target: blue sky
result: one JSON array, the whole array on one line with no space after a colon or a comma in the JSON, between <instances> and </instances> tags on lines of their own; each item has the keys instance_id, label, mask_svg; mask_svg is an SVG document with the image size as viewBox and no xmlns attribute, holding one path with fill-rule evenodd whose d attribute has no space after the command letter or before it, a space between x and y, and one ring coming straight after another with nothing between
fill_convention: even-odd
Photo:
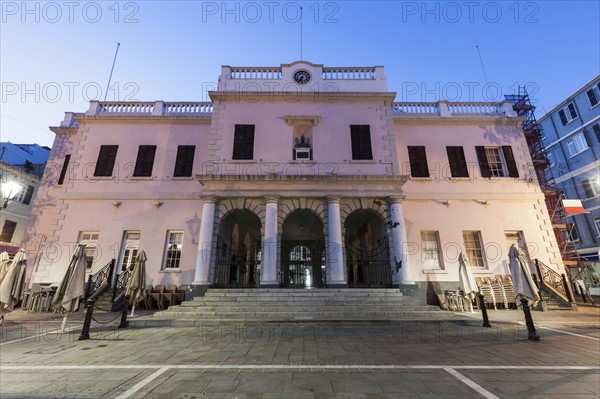
<instances>
[{"instance_id":1,"label":"blue sky","mask_svg":"<svg viewBox=\"0 0 600 399\"><path fill-rule=\"evenodd\" d=\"M328 66L384 66L390 91L397 92L396 101L434 101L441 99L460 101L493 101L516 90L516 85L526 85L538 108L538 117L600 73L600 9L598 1L452 1L445 2L401 1L301 1L266 1L249 2L195 1L106 1L40 2L2 1L2 21L0 29L0 79L2 83L0 141L33 142L50 146L55 136L47 127L59 125L65 111L84 112L89 98L103 100L117 42L121 44L107 100L165 100L176 101L207 100L206 89L215 86L222 65L243 66L275 66L300 59L300 40L299 7L303 6L303 59ZM487 78L484 74L475 45L480 49Z\"/></svg>"}]
</instances>

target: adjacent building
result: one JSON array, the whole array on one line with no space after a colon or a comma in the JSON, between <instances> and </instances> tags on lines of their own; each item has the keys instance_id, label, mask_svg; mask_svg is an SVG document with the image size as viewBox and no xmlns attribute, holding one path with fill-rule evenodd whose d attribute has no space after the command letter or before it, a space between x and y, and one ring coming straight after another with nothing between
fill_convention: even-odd
<instances>
[{"instance_id":1,"label":"adjacent building","mask_svg":"<svg viewBox=\"0 0 600 399\"><path fill-rule=\"evenodd\" d=\"M570 235L568 239L575 245L579 258L586 264L587 282L591 283L592 293L600 293L600 264L598 258L600 247L600 76L597 76L558 105L539 120L544 135L543 142L549 161L548 178L552 179L567 199L581 199L587 213L568 216Z\"/></svg>"},{"instance_id":2,"label":"adjacent building","mask_svg":"<svg viewBox=\"0 0 600 399\"><path fill-rule=\"evenodd\" d=\"M59 126L52 128L56 135L49 162L58 167L46 169L28 231L32 240L28 268L31 286L60 281L75 243L85 242L90 274L116 259L115 276L129 266L141 248L147 253L147 285L189 284L198 296L208 287L400 287L407 293L419 292L433 302L437 293L458 287L458 256L464 253L477 278L508 273L508 249L512 243L560 274L565 272L544 201L520 125L524 119L517 116L510 103L397 103L388 87L383 67L331 67L300 61L275 67L222 67L217 91L210 92L211 102L91 102L87 112L67 113Z\"/></svg>"}]
</instances>

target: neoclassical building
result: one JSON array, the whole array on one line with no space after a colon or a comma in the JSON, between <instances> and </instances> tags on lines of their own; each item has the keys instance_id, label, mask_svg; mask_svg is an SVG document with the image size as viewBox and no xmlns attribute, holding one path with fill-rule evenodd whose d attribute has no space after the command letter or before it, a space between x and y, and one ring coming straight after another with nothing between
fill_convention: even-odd
<instances>
[{"instance_id":1,"label":"neoclassical building","mask_svg":"<svg viewBox=\"0 0 600 399\"><path fill-rule=\"evenodd\" d=\"M201 295L207 287L400 287L406 292L431 296L445 289L458 287L458 253L465 253L477 277L508 273L508 249L512 243L561 274L562 262L520 124L510 102L492 103L397 103L388 87L383 67L331 67L300 61L275 67L222 67L217 90L210 92L211 102L91 102L87 112L66 114L60 126L50 128L57 135L40 189L30 227L28 276L31 285L58 282L67 267L74 244L85 242L90 274L116 259L115 276L129 264L141 248L147 253L147 282L154 285L190 284L192 295Z\"/></svg>"}]
</instances>

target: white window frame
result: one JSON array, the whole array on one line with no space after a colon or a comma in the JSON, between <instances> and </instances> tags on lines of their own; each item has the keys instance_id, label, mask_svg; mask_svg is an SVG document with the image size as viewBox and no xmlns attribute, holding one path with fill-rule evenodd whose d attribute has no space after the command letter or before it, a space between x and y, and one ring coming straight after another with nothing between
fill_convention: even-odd
<instances>
[{"instance_id":1,"label":"white window frame","mask_svg":"<svg viewBox=\"0 0 600 399\"><path fill-rule=\"evenodd\" d=\"M564 114L567 121L567 122L568 123L564 124L565 126L570 123L574 120L578 119L579 117L578 113L573 102L569 102L563 107L559 110L559 120L560 118L560 112L562 111ZM571 109L568 107L571 105L573 106L572 110L574 111L575 115L574 117L572 113L571 114ZM561 125L562 123L562 118L561 120Z\"/></svg>"},{"instance_id":2,"label":"white window frame","mask_svg":"<svg viewBox=\"0 0 600 399\"><path fill-rule=\"evenodd\" d=\"M441 248L439 235L438 231L429 230L425 230L420 232L422 245L421 251L422 263L424 268L427 269L444 270L443 258L441 255ZM427 237L427 235L430 235L433 234L433 241L427 238L432 238L431 236Z\"/></svg>"},{"instance_id":3,"label":"white window frame","mask_svg":"<svg viewBox=\"0 0 600 399\"><path fill-rule=\"evenodd\" d=\"M567 223L566 238L568 242L576 243L580 241L579 232L577 229L575 221L570 223ZM577 237L573 240L572 239L572 232L575 231ZM571 225L573 226L571 228L570 224Z\"/></svg>"},{"instance_id":4,"label":"white window frame","mask_svg":"<svg viewBox=\"0 0 600 399\"><path fill-rule=\"evenodd\" d=\"M163 259L163 270L180 270L183 245L184 235L184 230L169 230L167 231ZM172 245L176 245L176 248L178 252L178 256L172 257L171 249ZM171 260L176 264L176 266L172 266ZM179 239L175 238L179 235Z\"/></svg>"},{"instance_id":5,"label":"white window frame","mask_svg":"<svg viewBox=\"0 0 600 399\"><path fill-rule=\"evenodd\" d=\"M572 136L567 143L567 147L571 158L583 152L589 148L589 147L585 138L583 131Z\"/></svg>"},{"instance_id":6,"label":"white window frame","mask_svg":"<svg viewBox=\"0 0 600 399\"><path fill-rule=\"evenodd\" d=\"M504 158L504 154L501 147L497 147L485 146L486 159L488 163L488 168L492 177L509 177L507 166Z\"/></svg>"},{"instance_id":7,"label":"white window frame","mask_svg":"<svg viewBox=\"0 0 600 399\"><path fill-rule=\"evenodd\" d=\"M469 262L470 266L475 268L482 269L486 269L486 259L484 249L482 242L481 232L473 230L462 230L463 241L465 249L465 254ZM468 239L467 234L474 234L475 240ZM477 251L480 255L471 256L472 251ZM470 245L475 243L479 245L476 249L475 245ZM481 264L479 264L479 259L481 260Z\"/></svg>"},{"instance_id":8,"label":"white window frame","mask_svg":"<svg viewBox=\"0 0 600 399\"><path fill-rule=\"evenodd\" d=\"M79 238L78 242L86 245L84 255L86 259L86 269L89 270L91 269L96 261L97 250L99 237L99 231L79 231Z\"/></svg>"},{"instance_id":9,"label":"white window frame","mask_svg":"<svg viewBox=\"0 0 600 399\"><path fill-rule=\"evenodd\" d=\"M581 181L581 185L584 192L585 200L597 197L600 193L600 181L598 177L590 179L585 179ZM589 182L589 186L593 194L592 196L588 197L585 191L584 184L585 181Z\"/></svg>"},{"instance_id":10,"label":"white window frame","mask_svg":"<svg viewBox=\"0 0 600 399\"><path fill-rule=\"evenodd\" d=\"M597 237L600 237L600 217L594 217L593 220L596 230L597 233Z\"/></svg>"},{"instance_id":11,"label":"white window frame","mask_svg":"<svg viewBox=\"0 0 600 399\"><path fill-rule=\"evenodd\" d=\"M599 105L600 103L600 85L599 83L596 87L592 87L592 88L586 91L586 93L587 97L590 102L590 107L593 108ZM592 104L589 94L587 93L592 92L596 100L596 104Z\"/></svg>"}]
</instances>

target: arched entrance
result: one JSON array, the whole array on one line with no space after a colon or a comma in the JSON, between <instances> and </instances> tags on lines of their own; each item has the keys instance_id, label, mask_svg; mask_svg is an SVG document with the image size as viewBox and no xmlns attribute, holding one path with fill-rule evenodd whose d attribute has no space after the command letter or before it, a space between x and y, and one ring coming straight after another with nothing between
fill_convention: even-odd
<instances>
[{"instance_id":1,"label":"arched entrance","mask_svg":"<svg viewBox=\"0 0 600 399\"><path fill-rule=\"evenodd\" d=\"M234 210L222 219L217 240L214 286L222 288L228 287L232 288L255 287L259 285L260 277L261 233L261 221L253 212L246 210Z\"/></svg>"},{"instance_id":2,"label":"arched entrance","mask_svg":"<svg viewBox=\"0 0 600 399\"><path fill-rule=\"evenodd\" d=\"M325 286L325 262L324 227L320 218L311 211L304 209L293 211L283 222L282 230L280 283L282 287L295 288L320 288Z\"/></svg>"},{"instance_id":3,"label":"arched entrance","mask_svg":"<svg viewBox=\"0 0 600 399\"><path fill-rule=\"evenodd\" d=\"M389 248L385 224L379 215L367 210L359 210L350 214L345 220L345 240L347 267L347 282L349 287L370 287L375 288L392 286L392 276L389 255Z\"/></svg>"}]
</instances>

